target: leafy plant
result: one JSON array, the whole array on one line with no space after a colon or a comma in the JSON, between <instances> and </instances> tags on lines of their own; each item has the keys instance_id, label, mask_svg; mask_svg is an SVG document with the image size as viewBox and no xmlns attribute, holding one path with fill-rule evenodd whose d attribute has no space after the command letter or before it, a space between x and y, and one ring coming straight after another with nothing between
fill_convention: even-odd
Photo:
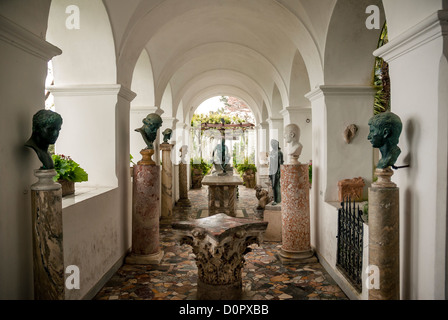
<instances>
[{"instance_id":1,"label":"leafy plant","mask_svg":"<svg viewBox=\"0 0 448 320\"><path fill-rule=\"evenodd\" d=\"M74 182L79 182L88 181L88 175L84 169L80 167L78 163L77 163L72 159L68 156L56 154L52 156L52 157L57 175L53 178L55 182L60 179L66 180Z\"/></svg>"},{"instance_id":2,"label":"leafy plant","mask_svg":"<svg viewBox=\"0 0 448 320\"><path fill-rule=\"evenodd\" d=\"M134 166L135 164L135 162L133 160L134 156L133 158L132 154L130 154L130 164L131 162Z\"/></svg>"},{"instance_id":3,"label":"leafy plant","mask_svg":"<svg viewBox=\"0 0 448 320\"><path fill-rule=\"evenodd\" d=\"M310 162L309 165L309 182L311 186L312 183L312 162Z\"/></svg>"},{"instance_id":4,"label":"leafy plant","mask_svg":"<svg viewBox=\"0 0 448 320\"><path fill-rule=\"evenodd\" d=\"M390 110L390 86L389 67L386 61L379 57L376 57L374 66L373 75L373 85L377 90L375 95L374 106L374 115ZM379 38L377 47L379 48L388 42L387 24L385 23L382 30Z\"/></svg>"},{"instance_id":5,"label":"leafy plant","mask_svg":"<svg viewBox=\"0 0 448 320\"><path fill-rule=\"evenodd\" d=\"M241 177L243 173L251 169L255 174L257 171L257 169L254 163L249 163L249 159L246 157L245 156L243 163L239 164L236 165L236 169L240 175Z\"/></svg>"},{"instance_id":6,"label":"leafy plant","mask_svg":"<svg viewBox=\"0 0 448 320\"><path fill-rule=\"evenodd\" d=\"M212 166L213 165L206 162L205 162L203 158L197 158L193 159L190 159L190 165L191 171L195 169L200 169L202 172L204 177L206 175L210 172Z\"/></svg>"}]
</instances>

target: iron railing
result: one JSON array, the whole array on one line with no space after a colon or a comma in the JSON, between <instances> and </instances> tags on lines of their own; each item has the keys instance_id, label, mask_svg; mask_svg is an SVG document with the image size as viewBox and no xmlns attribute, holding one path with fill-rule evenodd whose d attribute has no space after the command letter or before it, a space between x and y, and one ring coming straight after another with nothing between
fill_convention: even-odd
<instances>
[{"instance_id":1,"label":"iron railing","mask_svg":"<svg viewBox=\"0 0 448 320\"><path fill-rule=\"evenodd\" d=\"M338 209L337 261L336 266L341 272L345 276L358 292L362 292L362 273L363 251L363 220L362 215L363 213L358 206L348 198L343 202L341 202L341 208Z\"/></svg>"}]
</instances>

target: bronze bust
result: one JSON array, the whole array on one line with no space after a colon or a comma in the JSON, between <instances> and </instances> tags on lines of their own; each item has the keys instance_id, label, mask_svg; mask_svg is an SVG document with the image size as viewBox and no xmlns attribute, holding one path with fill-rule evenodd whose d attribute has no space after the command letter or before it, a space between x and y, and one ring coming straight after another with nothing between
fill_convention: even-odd
<instances>
[{"instance_id":1,"label":"bronze bust","mask_svg":"<svg viewBox=\"0 0 448 320\"><path fill-rule=\"evenodd\" d=\"M42 167L40 169L46 170L50 169L54 169L54 164L51 155L48 151L49 145L54 144L56 141L59 135L63 121L61 116L57 113L50 110L41 109L33 117L32 134L28 141L25 144L25 146L33 149L42 163Z\"/></svg>"},{"instance_id":2,"label":"bronze bust","mask_svg":"<svg viewBox=\"0 0 448 320\"><path fill-rule=\"evenodd\" d=\"M157 137L157 133L158 129L162 126L163 121L161 117L155 113L151 113L153 114L146 115L148 116L142 120L143 124L144 125L140 128L135 129L136 132L140 132L144 140L147 145L146 149L154 149L153 143Z\"/></svg>"},{"instance_id":3,"label":"bronze bust","mask_svg":"<svg viewBox=\"0 0 448 320\"><path fill-rule=\"evenodd\" d=\"M382 156L377 165L377 169L385 169L394 165L401 152L400 148L397 146L402 129L402 123L400 118L395 114L391 112L386 112L375 115L371 118L368 123L370 127L370 131L367 138L371 143L374 148L379 148Z\"/></svg>"}]
</instances>

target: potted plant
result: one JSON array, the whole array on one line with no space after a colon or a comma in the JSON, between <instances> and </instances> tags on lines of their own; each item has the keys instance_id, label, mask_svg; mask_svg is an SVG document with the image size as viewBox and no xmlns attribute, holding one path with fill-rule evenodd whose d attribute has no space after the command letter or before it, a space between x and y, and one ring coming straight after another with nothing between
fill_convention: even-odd
<instances>
[{"instance_id":1,"label":"potted plant","mask_svg":"<svg viewBox=\"0 0 448 320\"><path fill-rule=\"evenodd\" d=\"M52 156L55 168L57 174L54 178L54 181L56 181L62 185L62 196L74 194L75 190L74 183L79 182L88 181L88 175L84 169L79 166L80 165L68 156L56 154Z\"/></svg>"},{"instance_id":2,"label":"potted plant","mask_svg":"<svg viewBox=\"0 0 448 320\"><path fill-rule=\"evenodd\" d=\"M204 176L208 174L210 170L212 165L206 162L205 162L203 158L198 158L194 159L190 159L190 163L192 182L192 188L194 189L201 188L202 186L202 180Z\"/></svg>"},{"instance_id":3,"label":"potted plant","mask_svg":"<svg viewBox=\"0 0 448 320\"><path fill-rule=\"evenodd\" d=\"M236 169L242 178L246 187L251 189L255 188L256 184L255 173L257 172L257 168L256 167L253 163L249 163L249 160L246 156L243 163L236 165Z\"/></svg>"}]
</instances>

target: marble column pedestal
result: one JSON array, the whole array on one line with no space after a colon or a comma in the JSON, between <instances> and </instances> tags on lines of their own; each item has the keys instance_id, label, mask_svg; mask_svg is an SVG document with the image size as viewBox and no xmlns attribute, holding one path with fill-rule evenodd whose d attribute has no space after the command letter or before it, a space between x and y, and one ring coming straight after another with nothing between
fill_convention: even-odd
<instances>
[{"instance_id":1,"label":"marble column pedestal","mask_svg":"<svg viewBox=\"0 0 448 320\"><path fill-rule=\"evenodd\" d=\"M179 165L179 199L177 203L179 206L184 207L191 207L191 203L188 197L188 167L186 163L181 162Z\"/></svg>"},{"instance_id":2,"label":"marble column pedestal","mask_svg":"<svg viewBox=\"0 0 448 320\"><path fill-rule=\"evenodd\" d=\"M373 288L369 289L369 300L400 300L399 245L399 189L390 179L393 173L391 169L376 169L375 173L378 177L378 181L369 188L369 208L368 212L369 216L369 265L378 267L379 273L379 277L371 277L379 280L379 284L372 284Z\"/></svg>"},{"instance_id":3,"label":"marble column pedestal","mask_svg":"<svg viewBox=\"0 0 448 320\"><path fill-rule=\"evenodd\" d=\"M52 181L57 172L51 168L51 170L35 170L34 174L40 180L31 186L32 216L33 260L34 288L34 299L39 300L65 300L65 281L63 247L62 197L61 185Z\"/></svg>"},{"instance_id":4,"label":"marble column pedestal","mask_svg":"<svg viewBox=\"0 0 448 320\"><path fill-rule=\"evenodd\" d=\"M196 262L198 269L198 277L197 300L236 300L241 298L242 290L242 270L245 260L243 256L251 250L248 246L255 243L259 245L262 241L263 234L267 227L267 222L238 218L230 217L222 213L210 217L188 221L177 222L172 224L173 229L177 231L177 236L181 244L187 244L193 247L193 252L196 256Z\"/></svg>"},{"instance_id":5,"label":"marble column pedestal","mask_svg":"<svg viewBox=\"0 0 448 320\"><path fill-rule=\"evenodd\" d=\"M278 257L283 264L291 264L317 262L314 252L310 244L310 216L309 193L309 185L308 164L287 164L281 166L281 187L282 201L281 205L282 219L282 245Z\"/></svg>"},{"instance_id":6,"label":"marble column pedestal","mask_svg":"<svg viewBox=\"0 0 448 320\"><path fill-rule=\"evenodd\" d=\"M173 215L173 167L171 159L171 151L173 147L173 144L165 143L160 144L160 148L162 151L162 184L161 211L161 222L166 223L170 223L172 219Z\"/></svg>"},{"instance_id":7,"label":"marble column pedestal","mask_svg":"<svg viewBox=\"0 0 448 320\"><path fill-rule=\"evenodd\" d=\"M144 165L140 164L134 165L133 180L132 207L132 253L126 257L126 263L131 264L159 264L163 256L163 251L160 250L159 239L159 222L160 214L159 210L160 192L160 166L154 165Z\"/></svg>"}]
</instances>

